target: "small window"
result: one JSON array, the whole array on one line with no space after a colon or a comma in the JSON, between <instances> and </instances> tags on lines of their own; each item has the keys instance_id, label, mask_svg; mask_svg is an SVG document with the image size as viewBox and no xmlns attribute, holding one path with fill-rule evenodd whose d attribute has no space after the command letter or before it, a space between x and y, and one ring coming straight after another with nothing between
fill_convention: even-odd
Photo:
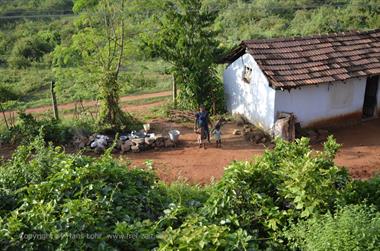
<instances>
[{"instance_id":1,"label":"small window","mask_svg":"<svg viewBox=\"0 0 380 251\"><path fill-rule=\"evenodd\" d=\"M248 67L249 66L244 66L243 76L243 80L247 83L250 83L252 74L252 68Z\"/></svg>"}]
</instances>

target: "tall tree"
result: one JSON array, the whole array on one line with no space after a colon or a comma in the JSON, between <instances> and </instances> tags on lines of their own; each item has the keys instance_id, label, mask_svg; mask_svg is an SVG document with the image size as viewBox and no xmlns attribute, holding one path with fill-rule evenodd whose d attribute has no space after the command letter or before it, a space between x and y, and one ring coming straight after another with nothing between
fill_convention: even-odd
<instances>
[{"instance_id":1,"label":"tall tree","mask_svg":"<svg viewBox=\"0 0 380 251\"><path fill-rule=\"evenodd\" d=\"M81 61L79 67L83 73L87 75L87 81L95 85L98 93L98 98L101 103L100 110L99 123L104 126L109 125L113 127L119 127L124 126L127 122L127 116L121 109L119 105L119 97L120 85L118 79L123 62L125 43L125 15L124 11L125 5L125 0L75 0L73 10L80 15L76 22L77 26L77 33L73 35L71 44L68 50L80 53ZM55 50L67 55L67 50L60 48Z\"/></svg>"},{"instance_id":2,"label":"tall tree","mask_svg":"<svg viewBox=\"0 0 380 251\"><path fill-rule=\"evenodd\" d=\"M219 43L216 39L217 34L213 29L213 25L217 15L217 11L211 11L202 5L202 0L176 0L174 1L164 1L162 8L161 16L156 16L157 32L152 34L148 33L143 36L144 44L153 55L161 57L172 65L171 71L178 86L179 92L179 105L186 108L194 108L202 104L206 105L209 109L213 107L215 112L217 107L221 105L223 94L221 81L217 78L216 69L216 60L220 51L218 47Z\"/></svg>"}]
</instances>

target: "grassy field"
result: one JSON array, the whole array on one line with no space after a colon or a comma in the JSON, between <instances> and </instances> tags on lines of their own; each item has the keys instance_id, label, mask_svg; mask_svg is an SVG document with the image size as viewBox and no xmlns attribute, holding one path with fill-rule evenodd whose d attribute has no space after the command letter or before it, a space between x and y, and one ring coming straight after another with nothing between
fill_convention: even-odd
<instances>
[{"instance_id":1,"label":"grassy field","mask_svg":"<svg viewBox=\"0 0 380 251\"><path fill-rule=\"evenodd\" d=\"M0 85L6 86L15 92L19 95L19 99L15 101L11 101L4 104L5 109L23 109L47 105L51 103L50 96L50 81L56 78L54 71L52 69L34 66L26 69L22 69L0 68ZM121 96L136 94L141 94L169 90L171 85L171 76L164 73L168 65L161 61L148 61L146 62L134 62L127 65L122 72L120 76L121 90ZM65 103L75 101L80 98L85 99L96 99L97 93L90 88L83 87L79 88L73 84L75 81L75 74L67 74L67 77L62 81L57 81L57 98L59 103ZM75 72L76 69L65 68L60 71Z\"/></svg>"}]
</instances>

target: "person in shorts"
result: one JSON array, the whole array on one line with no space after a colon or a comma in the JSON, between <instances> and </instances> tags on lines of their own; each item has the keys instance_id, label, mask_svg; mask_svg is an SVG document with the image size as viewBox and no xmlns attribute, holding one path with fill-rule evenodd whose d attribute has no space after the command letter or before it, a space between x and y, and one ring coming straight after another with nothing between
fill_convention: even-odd
<instances>
[{"instance_id":1,"label":"person in shorts","mask_svg":"<svg viewBox=\"0 0 380 251\"><path fill-rule=\"evenodd\" d=\"M197 139L198 145L199 143L199 148L200 148L204 147L202 148L206 149L206 144L207 134L204 128L201 127L197 129L196 133L198 134Z\"/></svg>"},{"instance_id":2,"label":"person in shorts","mask_svg":"<svg viewBox=\"0 0 380 251\"><path fill-rule=\"evenodd\" d=\"M198 113L195 114L195 117L194 130L197 134L201 135L201 141L205 136L210 144L210 137L209 124L211 124L208 112L206 110L204 105L201 105ZM205 149L205 142L202 142L202 143ZM198 143L199 141L199 135L198 137ZM201 144L200 147L202 146Z\"/></svg>"}]
</instances>

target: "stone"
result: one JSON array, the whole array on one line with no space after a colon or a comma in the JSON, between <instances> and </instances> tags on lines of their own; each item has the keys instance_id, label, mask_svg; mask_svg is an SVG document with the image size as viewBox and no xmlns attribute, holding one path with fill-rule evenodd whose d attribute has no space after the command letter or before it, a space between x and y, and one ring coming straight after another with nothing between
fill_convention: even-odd
<instances>
[{"instance_id":1,"label":"stone","mask_svg":"<svg viewBox=\"0 0 380 251\"><path fill-rule=\"evenodd\" d=\"M155 144L155 146L160 148L161 147L165 147L165 144L166 138L161 136L162 137L156 137Z\"/></svg>"},{"instance_id":2,"label":"stone","mask_svg":"<svg viewBox=\"0 0 380 251\"><path fill-rule=\"evenodd\" d=\"M254 131L253 130L250 126L249 128L244 128L243 133L245 135L250 133Z\"/></svg>"},{"instance_id":3,"label":"stone","mask_svg":"<svg viewBox=\"0 0 380 251\"><path fill-rule=\"evenodd\" d=\"M264 137L259 141L262 143L266 143L267 142L267 138L265 137Z\"/></svg>"},{"instance_id":4,"label":"stone","mask_svg":"<svg viewBox=\"0 0 380 251\"><path fill-rule=\"evenodd\" d=\"M132 142L138 145L138 144L145 143L145 138L137 138L135 139L131 139Z\"/></svg>"},{"instance_id":5,"label":"stone","mask_svg":"<svg viewBox=\"0 0 380 251\"><path fill-rule=\"evenodd\" d=\"M136 153L140 152L140 149L138 145L135 145L131 146L131 148L132 152Z\"/></svg>"},{"instance_id":6,"label":"stone","mask_svg":"<svg viewBox=\"0 0 380 251\"><path fill-rule=\"evenodd\" d=\"M121 143L121 153L123 153L127 152L131 150L131 146L133 146L131 144L127 144L123 143L122 145Z\"/></svg>"},{"instance_id":7,"label":"stone","mask_svg":"<svg viewBox=\"0 0 380 251\"><path fill-rule=\"evenodd\" d=\"M248 123L247 122L247 121L242 115L238 114L236 116L235 114L235 119L237 126L242 126Z\"/></svg>"},{"instance_id":8,"label":"stone","mask_svg":"<svg viewBox=\"0 0 380 251\"><path fill-rule=\"evenodd\" d=\"M328 130L320 129L317 131L320 138L324 140L325 139L327 138L329 134Z\"/></svg>"},{"instance_id":9,"label":"stone","mask_svg":"<svg viewBox=\"0 0 380 251\"><path fill-rule=\"evenodd\" d=\"M231 134L236 135L241 135L241 131L238 129L234 129L233 133Z\"/></svg>"},{"instance_id":10,"label":"stone","mask_svg":"<svg viewBox=\"0 0 380 251\"><path fill-rule=\"evenodd\" d=\"M145 143L149 145L152 145L156 140L153 138L146 137L145 139Z\"/></svg>"},{"instance_id":11,"label":"stone","mask_svg":"<svg viewBox=\"0 0 380 251\"><path fill-rule=\"evenodd\" d=\"M99 145L93 150L97 153L103 153L105 150L105 146L101 145Z\"/></svg>"},{"instance_id":12,"label":"stone","mask_svg":"<svg viewBox=\"0 0 380 251\"><path fill-rule=\"evenodd\" d=\"M175 143L169 139L165 141L165 147L174 147L175 145Z\"/></svg>"},{"instance_id":13,"label":"stone","mask_svg":"<svg viewBox=\"0 0 380 251\"><path fill-rule=\"evenodd\" d=\"M81 149L85 147L88 143L88 139L86 137L82 136L74 136L73 143L73 144L76 148Z\"/></svg>"},{"instance_id":14,"label":"stone","mask_svg":"<svg viewBox=\"0 0 380 251\"><path fill-rule=\"evenodd\" d=\"M257 144L260 143L262 138L263 138L261 134L255 134L254 138L254 142Z\"/></svg>"},{"instance_id":15,"label":"stone","mask_svg":"<svg viewBox=\"0 0 380 251\"><path fill-rule=\"evenodd\" d=\"M309 130L308 129L307 134L309 138L311 143L316 143L318 139L318 133L313 130Z\"/></svg>"},{"instance_id":16,"label":"stone","mask_svg":"<svg viewBox=\"0 0 380 251\"><path fill-rule=\"evenodd\" d=\"M162 134L156 134L155 137L157 139L163 138Z\"/></svg>"}]
</instances>

